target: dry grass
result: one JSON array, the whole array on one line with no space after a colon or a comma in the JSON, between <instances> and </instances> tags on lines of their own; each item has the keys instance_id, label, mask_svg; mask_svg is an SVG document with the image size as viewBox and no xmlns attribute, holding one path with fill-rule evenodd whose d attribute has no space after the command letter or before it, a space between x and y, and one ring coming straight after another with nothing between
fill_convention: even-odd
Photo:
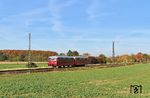
<instances>
[{"instance_id":1,"label":"dry grass","mask_svg":"<svg viewBox=\"0 0 150 98\"><path fill-rule=\"evenodd\" d=\"M29 62L0 62L0 64L27 64ZM46 62L34 62L38 64L44 64L48 62Z\"/></svg>"}]
</instances>

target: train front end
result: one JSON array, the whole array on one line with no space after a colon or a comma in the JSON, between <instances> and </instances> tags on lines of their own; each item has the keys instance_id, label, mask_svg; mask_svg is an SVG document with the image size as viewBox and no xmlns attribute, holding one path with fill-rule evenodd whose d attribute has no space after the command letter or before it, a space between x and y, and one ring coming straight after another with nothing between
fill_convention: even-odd
<instances>
[{"instance_id":1,"label":"train front end","mask_svg":"<svg viewBox=\"0 0 150 98\"><path fill-rule=\"evenodd\" d=\"M52 66L53 67L58 65L57 62L57 57L56 56L52 56L48 58L48 66Z\"/></svg>"}]
</instances>

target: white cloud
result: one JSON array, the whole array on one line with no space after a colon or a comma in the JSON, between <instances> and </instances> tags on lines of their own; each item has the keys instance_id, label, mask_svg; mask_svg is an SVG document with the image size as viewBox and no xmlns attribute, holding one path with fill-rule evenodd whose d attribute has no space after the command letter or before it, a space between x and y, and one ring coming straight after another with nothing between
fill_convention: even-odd
<instances>
[{"instance_id":1,"label":"white cloud","mask_svg":"<svg viewBox=\"0 0 150 98\"><path fill-rule=\"evenodd\" d=\"M6 22L9 23L13 23L17 25L20 25L22 23L23 24L28 23L26 22L30 22L30 20L32 20L36 19L41 15L46 12L47 9L45 8L37 8L26 12L22 12L14 15L7 16L3 18L0 19L1 23L4 22L2 23ZM16 24L16 22L20 23L20 24ZM27 24L26 26L28 26Z\"/></svg>"},{"instance_id":2,"label":"white cloud","mask_svg":"<svg viewBox=\"0 0 150 98\"><path fill-rule=\"evenodd\" d=\"M2 41L6 43L6 45L9 44L10 46L10 42L18 42L19 39L20 44L24 41L25 41L28 35L28 32L32 32L33 30L34 29L38 29L40 28L33 28L29 27L35 22L40 21L45 21L49 18L41 16L42 15L48 11L49 10L45 7L41 8L39 8L33 9L29 11L25 12L21 12L17 14L6 16L0 19L0 34L1 38L6 39Z\"/></svg>"},{"instance_id":3,"label":"white cloud","mask_svg":"<svg viewBox=\"0 0 150 98\"><path fill-rule=\"evenodd\" d=\"M100 5L100 1L99 3L100 0L91 0L90 4L87 10L88 18L89 21L91 21L95 20L98 16L98 12L97 12L99 8Z\"/></svg>"},{"instance_id":4,"label":"white cloud","mask_svg":"<svg viewBox=\"0 0 150 98\"><path fill-rule=\"evenodd\" d=\"M87 8L86 12L88 16L88 18L87 16L88 20L92 22L98 20L96 19L101 19L102 20L106 17L111 15L115 15L116 13L113 11L111 10L114 8L110 7L109 3L110 3L111 1L112 5L116 3L109 0L103 0L105 1L101 0L90 0L88 8Z\"/></svg>"},{"instance_id":5,"label":"white cloud","mask_svg":"<svg viewBox=\"0 0 150 98\"><path fill-rule=\"evenodd\" d=\"M63 32L64 25L63 25L62 21L61 17L62 19L61 15L61 11L62 12L64 8L68 7L74 4L77 0L68 0L65 2L60 1L62 0L50 0L49 4L49 8L52 18L51 16L51 20L53 27L52 25L52 30L55 32Z\"/></svg>"}]
</instances>

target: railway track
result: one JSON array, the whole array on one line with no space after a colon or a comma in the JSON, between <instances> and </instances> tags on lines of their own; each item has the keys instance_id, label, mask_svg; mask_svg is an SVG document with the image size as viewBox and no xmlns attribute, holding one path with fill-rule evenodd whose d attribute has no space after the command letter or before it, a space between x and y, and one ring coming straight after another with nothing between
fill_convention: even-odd
<instances>
[{"instance_id":1,"label":"railway track","mask_svg":"<svg viewBox=\"0 0 150 98\"><path fill-rule=\"evenodd\" d=\"M82 70L86 70L90 68L104 68L113 67L117 67L119 66L109 65L110 66L106 65L87 65L84 67L75 67L67 68L69 67L65 68L34 68L20 69L5 70L0 70L0 74L14 74L29 73L44 72L60 71L67 71Z\"/></svg>"}]
</instances>

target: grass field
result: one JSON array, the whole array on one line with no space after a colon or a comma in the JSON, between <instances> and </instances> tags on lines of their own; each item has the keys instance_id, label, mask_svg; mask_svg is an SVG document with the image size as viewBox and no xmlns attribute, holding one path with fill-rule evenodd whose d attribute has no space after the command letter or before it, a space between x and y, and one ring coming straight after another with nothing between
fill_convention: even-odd
<instances>
[{"instance_id":1,"label":"grass field","mask_svg":"<svg viewBox=\"0 0 150 98\"><path fill-rule=\"evenodd\" d=\"M9 75L0 75L0 97L7 98L7 97L16 98L27 98L25 97L32 98L84 98L150 98L150 64L137 64L139 65L135 65L120 67L107 68L99 69L91 69L85 70L71 71L59 72L37 73L29 74ZM142 90L143 90L142 94L130 94L130 85L133 85L141 85L143 86Z\"/></svg>"},{"instance_id":2,"label":"grass field","mask_svg":"<svg viewBox=\"0 0 150 98\"><path fill-rule=\"evenodd\" d=\"M23 68L27 68L26 65L28 63L16 63L18 62L14 63L16 62L8 63L7 62L5 63L0 64L0 70L5 69L14 69ZM47 63L35 63L39 66L37 67L47 67L48 66Z\"/></svg>"}]
</instances>

